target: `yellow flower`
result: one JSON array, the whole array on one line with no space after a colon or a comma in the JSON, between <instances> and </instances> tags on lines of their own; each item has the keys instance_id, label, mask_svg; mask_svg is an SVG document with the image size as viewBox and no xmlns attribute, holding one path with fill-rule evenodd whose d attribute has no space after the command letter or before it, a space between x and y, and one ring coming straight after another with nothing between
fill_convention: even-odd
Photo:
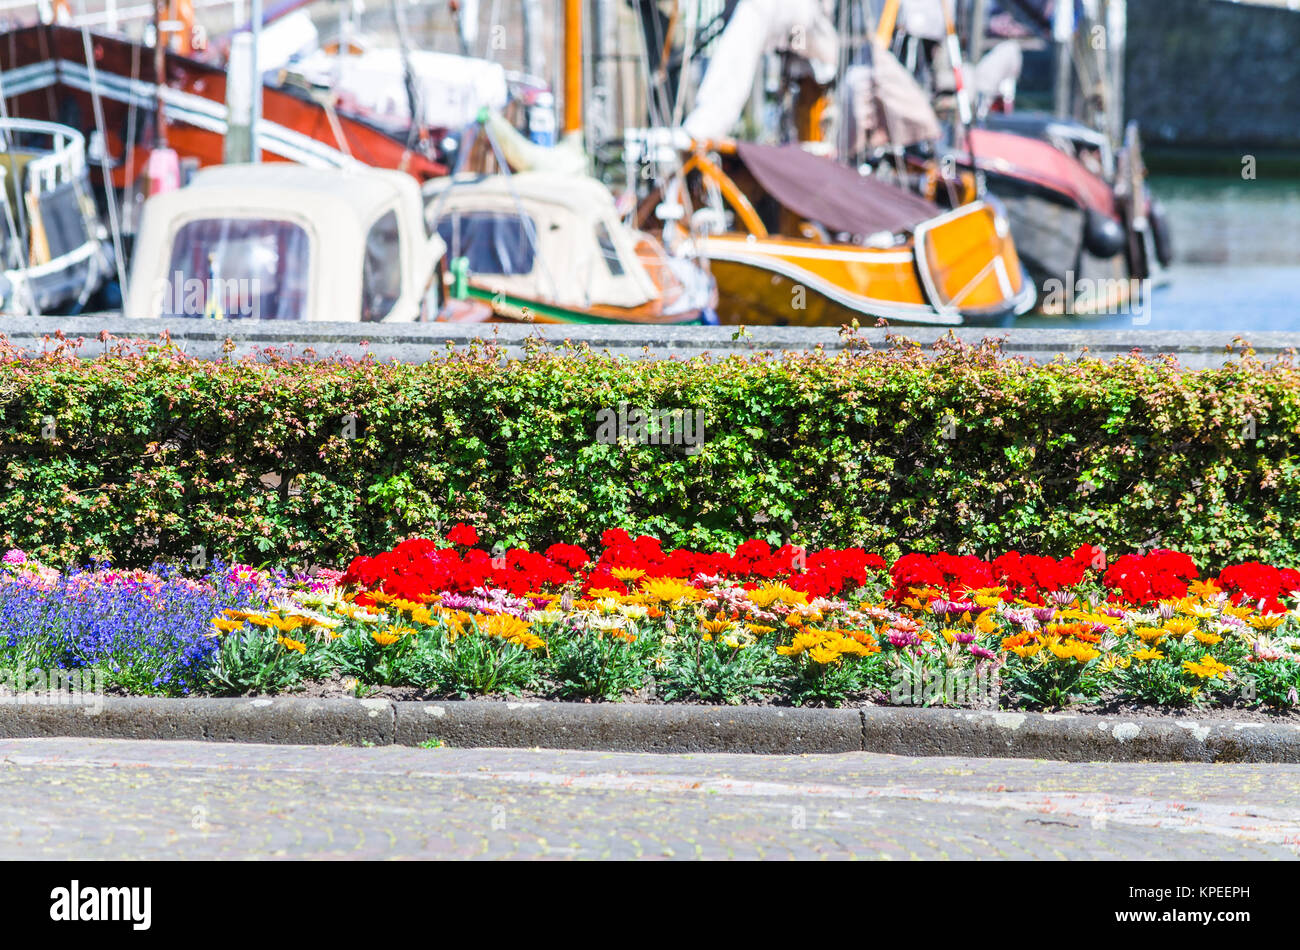
<instances>
[{"instance_id":1,"label":"yellow flower","mask_svg":"<svg viewBox=\"0 0 1300 950\"><path fill-rule=\"evenodd\" d=\"M1206 679L1221 677L1230 672L1230 668L1207 653L1198 661L1186 661L1182 664L1184 670L1199 678Z\"/></svg>"},{"instance_id":2,"label":"yellow flower","mask_svg":"<svg viewBox=\"0 0 1300 950\"><path fill-rule=\"evenodd\" d=\"M770 582L746 593L750 602L761 609L767 608L776 603L781 603L789 605L807 605L807 592L797 591L782 582Z\"/></svg>"},{"instance_id":3,"label":"yellow flower","mask_svg":"<svg viewBox=\"0 0 1300 950\"><path fill-rule=\"evenodd\" d=\"M1211 580L1201 581L1197 580L1192 582L1189 586L1189 592L1191 595L1203 598L1213 596L1220 593L1220 589Z\"/></svg>"},{"instance_id":4,"label":"yellow flower","mask_svg":"<svg viewBox=\"0 0 1300 950\"><path fill-rule=\"evenodd\" d=\"M601 588L593 588L588 593L588 598L593 599L617 599L625 596L625 592L611 589Z\"/></svg>"},{"instance_id":5,"label":"yellow flower","mask_svg":"<svg viewBox=\"0 0 1300 950\"><path fill-rule=\"evenodd\" d=\"M1251 616L1247 618L1248 623L1257 630L1266 631L1271 631L1281 626L1285 620L1285 614L1263 614Z\"/></svg>"},{"instance_id":6,"label":"yellow flower","mask_svg":"<svg viewBox=\"0 0 1300 950\"><path fill-rule=\"evenodd\" d=\"M666 578L650 578L642 579L640 587L647 598L668 603L688 602L696 599L703 593L692 585L680 579Z\"/></svg>"},{"instance_id":7,"label":"yellow flower","mask_svg":"<svg viewBox=\"0 0 1300 950\"><path fill-rule=\"evenodd\" d=\"M408 628L393 626L391 625L381 630L372 631L371 635L373 640L378 644L385 647L393 644L399 641L405 634L415 632Z\"/></svg>"},{"instance_id":8,"label":"yellow flower","mask_svg":"<svg viewBox=\"0 0 1300 950\"><path fill-rule=\"evenodd\" d=\"M1131 658L1122 656L1115 653L1108 653L1102 657L1097 669L1101 673L1109 673L1116 669L1127 669L1130 665Z\"/></svg>"},{"instance_id":9,"label":"yellow flower","mask_svg":"<svg viewBox=\"0 0 1300 950\"><path fill-rule=\"evenodd\" d=\"M277 635L277 643L287 650L299 652L301 654L305 654L306 650L306 644L302 642L282 635Z\"/></svg>"},{"instance_id":10,"label":"yellow flower","mask_svg":"<svg viewBox=\"0 0 1300 950\"><path fill-rule=\"evenodd\" d=\"M721 618L703 619L700 622L701 629L708 634L721 634L727 631L732 625L731 621Z\"/></svg>"},{"instance_id":11,"label":"yellow flower","mask_svg":"<svg viewBox=\"0 0 1300 950\"><path fill-rule=\"evenodd\" d=\"M1133 634L1145 643L1150 644L1157 642L1167 635L1167 631L1161 628L1145 627L1138 627L1133 630Z\"/></svg>"},{"instance_id":12,"label":"yellow flower","mask_svg":"<svg viewBox=\"0 0 1300 950\"><path fill-rule=\"evenodd\" d=\"M643 569L631 567L614 567L609 571L614 577L625 582L634 582L646 575Z\"/></svg>"},{"instance_id":13,"label":"yellow flower","mask_svg":"<svg viewBox=\"0 0 1300 950\"><path fill-rule=\"evenodd\" d=\"M809 657L812 661L821 665L827 665L840 662L840 656L835 650L831 649L824 645L818 645L807 651Z\"/></svg>"},{"instance_id":14,"label":"yellow flower","mask_svg":"<svg viewBox=\"0 0 1300 950\"><path fill-rule=\"evenodd\" d=\"M1194 633L1195 639L1204 645L1209 646L1222 642L1223 637L1215 633L1202 631L1198 631Z\"/></svg>"},{"instance_id":15,"label":"yellow flower","mask_svg":"<svg viewBox=\"0 0 1300 950\"><path fill-rule=\"evenodd\" d=\"M473 618L480 632L489 637L502 639L509 643L533 650L544 647L546 642L531 632L530 625L524 621L509 615L480 615Z\"/></svg>"},{"instance_id":16,"label":"yellow flower","mask_svg":"<svg viewBox=\"0 0 1300 950\"><path fill-rule=\"evenodd\" d=\"M751 635L758 636L769 634L775 631L775 627L756 624L751 623L746 625L748 630Z\"/></svg>"},{"instance_id":17,"label":"yellow flower","mask_svg":"<svg viewBox=\"0 0 1300 950\"><path fill-rule=\"evenodd\" d=\"M1151 648L1144 647L1136 651L1132 654L1132 658L1140 662L1147 662L1158 659L1163 659L1164 655L1160 650Z\"/></svg>"},{"instance_id":18,"label":"yellow flower","mask_svg":"<svg viewBox=\"0 0 1300 950\"><path fill-rule=\"evenodd\" d=\"M1197 621L1188 617L1177 616L1167 621L1163 626L1163 629L1172 636L1180 638L1197 629Z\"/></svg>"},{"instance_id":19,"label":"yellow flower","mask_svg":"<svg viewBox=\"0 0 1300 950\"><path fill-rule=\"evenodd\" d=\"M220 633L227 633L241 629L244 625L242 621L231 620L220 618L214 618L211 622L213 627Z\"/></svg>"},{"instance_id":20,"label":"yellow flower","mask_svg":"<svg viewBox=\"0 0 1300 950\"><path fill-rule=\"evenodd\" d=\"M823 643L827 636L820 631L808 629L796 634L789 646L776 647L776 652L781 655L790 656L796 656Z\"/></svg>"},{"instance_id":21,"label":"yellow flower","mask_svg":"<svg viewBox=\"0 0 1300 950\"><path fill-rule=\"evenodd\" d=\"M1081 664L1085 664L1100 655L1098 651L1092 648L1085 643L1073 640L1068 640L1063 643L1050 643L1049 648L1052 654L1059 659L1072 661Z\"/></svg>"}]
</instances>

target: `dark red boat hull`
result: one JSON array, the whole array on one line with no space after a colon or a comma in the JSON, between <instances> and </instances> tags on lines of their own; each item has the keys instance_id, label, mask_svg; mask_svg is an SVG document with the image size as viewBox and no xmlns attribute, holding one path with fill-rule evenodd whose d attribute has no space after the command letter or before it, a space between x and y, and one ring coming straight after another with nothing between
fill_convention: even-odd
<instances>
[{"instance_id":1,"label":"dark red boat hull","mask_svg":"<svg viewBox=\"0 0 1300 950\"><path fill-rule=\"evenodd\" d=\"M405 169L420 180L446 174L445 166L407 147L404 132L382 128L360 117L336 111L339 140L326 108L304 94L268 87L263 92L262 160L336 164L347 154L361 163L377 167ZM62 122L88 134L96 128L82 33L71 27L38 25L10 31L0 41L0 66L3 70L4 93L11 115ZM145 156L154 143L155 85L154 50L124 38L91 33L91 47L104 114L109 153L115 163L113 182L120 188L143 172ZM222 163L225 126L226 75L221 67L168 52L163 93L167 144L183 158L195 158L201 166ZM125 148L132 101L137 107L132 155Z\"/></svg>"}]
</instances>

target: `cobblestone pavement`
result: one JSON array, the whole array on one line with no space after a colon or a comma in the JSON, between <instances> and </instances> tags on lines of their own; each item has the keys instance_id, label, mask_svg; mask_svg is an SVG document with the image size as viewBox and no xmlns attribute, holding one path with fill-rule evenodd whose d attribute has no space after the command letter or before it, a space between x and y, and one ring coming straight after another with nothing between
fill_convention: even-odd
<instances>
[{"instance_id":1,"label":"cobblestone pavement","mask_svg":"<svg viewBox=\"0 0 1300 950\"><path fill-rule=\"evenodd\" d=\"M353 858L1000 858L1295 858L1300 851L1300 765L1074 764L1020 760L897 757L860 753L792 757L628 754L526 750L315 747L68 739L0 740L0 858L348 857Z\"/></svg>"}]
</instances>

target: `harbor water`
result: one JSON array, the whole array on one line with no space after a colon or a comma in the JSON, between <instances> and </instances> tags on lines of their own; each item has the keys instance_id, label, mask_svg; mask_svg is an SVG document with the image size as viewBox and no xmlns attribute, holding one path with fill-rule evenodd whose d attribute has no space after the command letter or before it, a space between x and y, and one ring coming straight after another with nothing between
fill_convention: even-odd
<instances>
[{"instance_id":1,"label":"harbor water","mask_svg":"<svg viewBox=\"0 0 1300 950\"><path fill-rule=\"evenodd\" d=\"M1114 329L1133 327L1156 330L1300 331L1300 178L1244 180L1226 173L1218 176L1156 176L1151 179L1151 191L1166 207L1174 246L1174 262L1167 272L1168 282L1154 289L1141 314L1130 312L1100 316L1062 318L1027 315L1017 319L1016 326L1062 326L1065 322L1075 329L1091 327Z\"/></svg>"}]
</instances>

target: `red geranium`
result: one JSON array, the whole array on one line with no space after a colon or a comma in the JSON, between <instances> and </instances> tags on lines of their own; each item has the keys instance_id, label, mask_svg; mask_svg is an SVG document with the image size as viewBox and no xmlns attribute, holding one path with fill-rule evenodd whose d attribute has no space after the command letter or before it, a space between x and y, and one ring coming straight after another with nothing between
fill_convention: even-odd
<instances>
[{"instance_id":1,"label":"red geranium","mask_svg":"<svg viewBox=\"0 0 1300 950\"><path fill-rule=\"evenodd\" d=\"M447 533L446 537L449 542L467 547L471 547L478 543L479 537L475 528L464 523L458 523Z\"/></svg>"}]
</instances>

